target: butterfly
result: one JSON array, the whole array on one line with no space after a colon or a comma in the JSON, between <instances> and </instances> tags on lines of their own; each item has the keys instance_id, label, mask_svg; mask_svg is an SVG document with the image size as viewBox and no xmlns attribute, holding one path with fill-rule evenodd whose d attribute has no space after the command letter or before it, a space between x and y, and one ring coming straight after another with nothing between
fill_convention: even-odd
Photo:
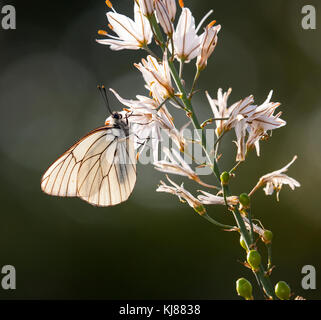
<instances>
[{"instance_id":1,"label":"butterfly","mask_svg":"<svg viewBox=\"0 0 321 320\"><path fill-rule=\"evenodd\" d=\"M78 197L95 206L114 206L127 200L131 194L136 182L136 159L133 140L129 132L128 116L118 112L112 112L109 108L105 87L98 87L110 111L111 115L106 121L104 126L97 128L90 132L73 145L54 162L49 167L41 178L41 187L42 191L49 195L65 197Z\"/></svg>"}]
</instances>

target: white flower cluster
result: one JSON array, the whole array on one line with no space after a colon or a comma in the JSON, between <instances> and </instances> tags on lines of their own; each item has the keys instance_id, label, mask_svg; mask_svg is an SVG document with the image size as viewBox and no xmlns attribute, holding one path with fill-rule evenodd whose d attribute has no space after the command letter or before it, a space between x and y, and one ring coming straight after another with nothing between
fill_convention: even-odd
<instances>
[{"instance_id":1,"label":"white flower cluster","mask_svg":"<svg viewBox=\"0 0 321 320\"><path fill-rule=\"evenodd\" d=\"M259 105L254 105L254 97L251 95L233 104L229 108L227 101L232 90L230 89L226 92L222 94L222 89L219 89L217 95L217 99L212 99L208 93L206 92L207 97L213 112L215 118L227 118L227 120L216 120L216 133L218 137L233 128L235 131L237 139L237 154L236 161L245 161L246 151L254 147L256 148L257 154L259 157L260 153L259 141L267 136L267 132L284 126L286 122L280 118L281 112L274 115L274 111L281 103L270 102L273 91L271 90L267 98L263 104ZM248 134L247 140L245 144L245 139Z\"/></svg>"},{"instance_id":2,"label":"white flower cluster","mask_svg":"<svg viewBox=\"0 0 321 320\"><path fill-rule=\"evenodd\" d=\"M135 100L122 98L115 90L111 90L120 102L127 107L124 111L134 133L135 145L137 149L146 144L147 140L151 138L153 151L158 150L161 140L161 131L165 131L177 147L179 151L162 148L167 158L160 161L155 157L154 162L156 169L171 174L185 176L208 188L216 188L203 182L179 153L185 153L187 142L181 130L176 128L168 107L169 103L174 106L184 110L196 129L207 130L206 124L215 123L217 140L221 140L224 134L231 129L235 129L237 150L236 161L244 161L249 150L255 147L258 157L260 153L260 140L265 140L270 132L285 125L285 121L280 118L282 112L274 113L280 103L271 101L273 91L270 92L266 100L261 105L255 105L253 96L251 95L229 106L228 99L231 93L231 88L226 92L218 90L216 99L212 99L207 91L206 94L214 117L204 122L204 126L197 127L197 118L191 107L194 86L201 72L206 68L208 60L216 47L221 26L214 21L207 24L203 32L199 33L201 27L212 11L205 15L197 27L190 9L184 7L183 0L179 1L181 12L177 18L177 8L175 0L134 0L134 20L116 11L111 2L107 0L106 3L111 10L107 13L108 27L114 34L101 30L98 33L106 38L97 40L100 44L109 45L112 50L120 50L127 49L134 50L143 49L149 54L134 66L141 72L146 86L149 96L137 96ZM234 206L238 204L238 197L232 196L224 199L221 187L216 187L220 191L215 195L204 191L196 198L189 192L168 178L170 186L162 182L157 191L172 193L188 203L199 213L204 215L205 209L202 205L215 204ZM289 184L291 188L300 186L297 181L283 174L292 161L288 166L278 171L262 177L252 193L259 187L266 185L264 190L266 194L271 194L275 190L279 191L283 184ZM182 66L196 58L196 73L190 94L186 94L186 85L182 78ZM154 53L152 45L161 49L162 57ZM180 72L176 71L175 60L179 62ZM215 151L214 149L207 152L210 153ZM201 138L196 142L201 143Z\"/></svg>"}]
</instances>

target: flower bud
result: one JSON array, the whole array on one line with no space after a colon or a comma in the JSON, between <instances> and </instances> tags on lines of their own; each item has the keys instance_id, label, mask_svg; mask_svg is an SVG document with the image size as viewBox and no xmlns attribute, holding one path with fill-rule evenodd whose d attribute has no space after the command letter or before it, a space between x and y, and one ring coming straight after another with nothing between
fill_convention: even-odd
<instances>
[{"instance_id":1,"label":"flower bud","mask_svg":"<svg viewBox=\"0 0 321 320\"><path fill-rule=\"evenodd\" d=\"M153 0L139 0L139 5L143 14L143 15L147 16L151 16L152 15L154 11L154 7Z\"/></svg>"},{"instance_id":2,"label":"flower bud","mask_svg":"<svg viewBox=\"0 0 321 320\"><path fill-rule=\"evenodd\" d=\"M256 250L250 250L247 255L247 261L249 265L250 265L253 270L253 271L257 272L259 269L261 262L261 257L260 253Z\"/></svg>"},{"instance_id":3,"label":"flower bud","mask_svg":"<svg viewBox=\"0 0 321 320\"><path fill-rule=\"evenodd\" d=\"M252 291L252 286L250 282L246 279L245 278L241 278L236 281L236 290L239 296L240 296L246 299L247 300L253 300Z\"/></svg>"},{"instance_id":4,"label":"flower bud","mask_svg":"<svg viewBox=\"0 0 321 320\"><path fill-rule=\"evenodd\" d=\"M230 177L230 174L228 172L224 171L220 176L220 178L222 185L227 185L229 181Z\"/></svg>"},{"instance_id":5,"label":"flower bud","mask_svg":"<svg viewBox=\"0 0 321 320\"><path fill-rule=\"evenodd\" d=\"M169 36L170 36L173 34L173 30L174 31L172 22L167 8L162 0L156 0L155 3L156 12L157 18L165 33L166 34Z\"/></svg>"},{"instance_id":6,"label":"flower bud","mask_svg":"<svg viewBox=\"0 0 321 320\"><path fill-rule=\"evenodd\" d=\"M262 237L262 241L267 244L271 243L273 238L273 234L272 231L268 230L264 230L263 236Z\"/></svg>"},{"instance_id":7,"label":"flower bud","mask_svg":"<svg viewBox=\"0 0 321 320\"><path fill-rule=\"evenodd\" d=\"M169 14L169 16L172 22L174 22L176 13L176 0L163 0Z\"/></svg>"},{"instance_id":8,"label":"flower bud","mask_svg":"<svg viewBox=\"0 0 321 320\"><path fill-rule=\"evenodd\" d=\"M275 289L275 293L278 298L282 300L289 300L291 294L291 290L288 284L284 281L280 281L276 284Z\"/></svg>"},{"instance_id":9,"label":"flower bud","mask_svg":"<svg viewBox=\"0 0 321 320\"><path fill-rule=\"evenodd\" d=\"M241 247L242 247L247 251L248 250L246 244L246 243L242 235L240 237L240 243Z\"/></svg>"},{"instance_id":10,"label":"flower bud","mask_svg":"<svg viewBox=\"0 0 321 320\"><path fill-rule=\"evenodd\" d=\"M239 196L239 200L240 204L244 207L242 208L249 208L250 204L250 197L247 195L249 194L243 193Z\"/></svg>"},{"instance_id":11,"label":"flower bud","mask_svg":"<svg viewBox=\"0 0 321 320\"><path fill-rule=\"evenodd\" d=\"M197 63L196 64L199 71L204 70L207 65L207 61L210 56L213 52L216 46L218 39L217 35L221 28L220 24L216 26L213 25L217 22L214 20L206 27L204 32L201 36L201 42L200 49L201 49L197 59Z\"/></svg>"}]
</instances>

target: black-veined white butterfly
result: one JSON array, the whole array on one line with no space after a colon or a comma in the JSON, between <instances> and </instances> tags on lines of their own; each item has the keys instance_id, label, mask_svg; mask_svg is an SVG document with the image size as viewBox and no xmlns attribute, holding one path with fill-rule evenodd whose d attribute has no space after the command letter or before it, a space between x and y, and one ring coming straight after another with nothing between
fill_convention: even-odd
<instances>
[{"instance_id":1,"label":"black-veined white butterfly","mask_svg":"<svg viewBox=\"0 0 321 320\"><path fill-rule=\"evenodd\" d=\"M136 161L133 142L129 132L128 118L119 113L110 111L111 115L110 120L103 126L93 130L78 141L56 160L47 170L42 177L41 182L41 189L49 195L65 197L78 197L95 206L109 206L116 205L127 200L133 190L136 180ZM106 92L104 87L98 87L102 94L109 109Z\"/></svg>"}]
</instances>

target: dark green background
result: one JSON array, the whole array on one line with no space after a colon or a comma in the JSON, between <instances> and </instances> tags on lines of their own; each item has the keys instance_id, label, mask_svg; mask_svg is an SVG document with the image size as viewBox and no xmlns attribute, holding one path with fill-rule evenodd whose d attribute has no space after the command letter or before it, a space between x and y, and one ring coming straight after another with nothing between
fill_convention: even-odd
<instances>
[{"instance_id":1,"label":"dark green background","mask_svg":"<svg viewBox=\"0 0 321 320\"><path fill-rule=\"evenodd\" d=\"M139 166L137 186L129 201L114 208L95 208L78 199L59 199L42 194L40 187L40 176L52 161L79 137L103 123L107 115L96 89L97 84L103 83L115 89L125 98L134 98L136 94L145 94L142 78L132 65L146 54L142 52L127 51L115 52L95 42L97 29L106 28L105 1L8 1L0 3L15 4L17 12L17 30L0 32L0 104L1 108L0 143L1 212L0 217L0 265L13 264L17 272L17 289L10 291L0 290L0 298L39 299L105 298L166 299L236 299L235 280L243 275L254 283L253 275L238 262L244 260L244 253L238 244L238 234L223 232L211 225L170 195L156 193L155 189L162 175L150 166ZM218 45L206 71L202 75L199 88L206 89L214 96L218 88L233 88L231 103L252 93L259 103L264 101L270 89L274 89L274 101L282 101L283 118L288 122L287 126L276 131L268 142L261 143L262 153L259 159L253 152L240 169L238 177L231 187L236 194L250 190L260 176L284 166L297 153L298 159L288 173L302 183L302 187L293 192L285 185L278 204L274 197L268 197L260 190L253 201L253 214L262 221L266 228L272 229L275 235L273 250L276 267L272 276L273 283L283 279L290 284L293 291L310 299L321 297L319 275L321 271L320 158L321 48L320 35L321 12L318 1L189 1L184 4L192 9L197 21L210 9L214 9L214 17L222 26ZM304 31L301 27L301 7L306 4L314 4L317 10L317 30ZM317 290L304 291L301 287L301 268L308 264L315 265L317 272ZM235 150L230 134L224 145L224 169L230 168L234 162ZM194 98L202 120L211 113L203 93ZM223 207L209 208L209 213L224 223L233 223ZM114 1L115 9L132 17L131 1ZM186 69L185 80L192 78L193 62ZM110 99L116 110L122 107L115 99ZM178 119L179 124L186 120Z\"/></svg>"}]
</instances>

